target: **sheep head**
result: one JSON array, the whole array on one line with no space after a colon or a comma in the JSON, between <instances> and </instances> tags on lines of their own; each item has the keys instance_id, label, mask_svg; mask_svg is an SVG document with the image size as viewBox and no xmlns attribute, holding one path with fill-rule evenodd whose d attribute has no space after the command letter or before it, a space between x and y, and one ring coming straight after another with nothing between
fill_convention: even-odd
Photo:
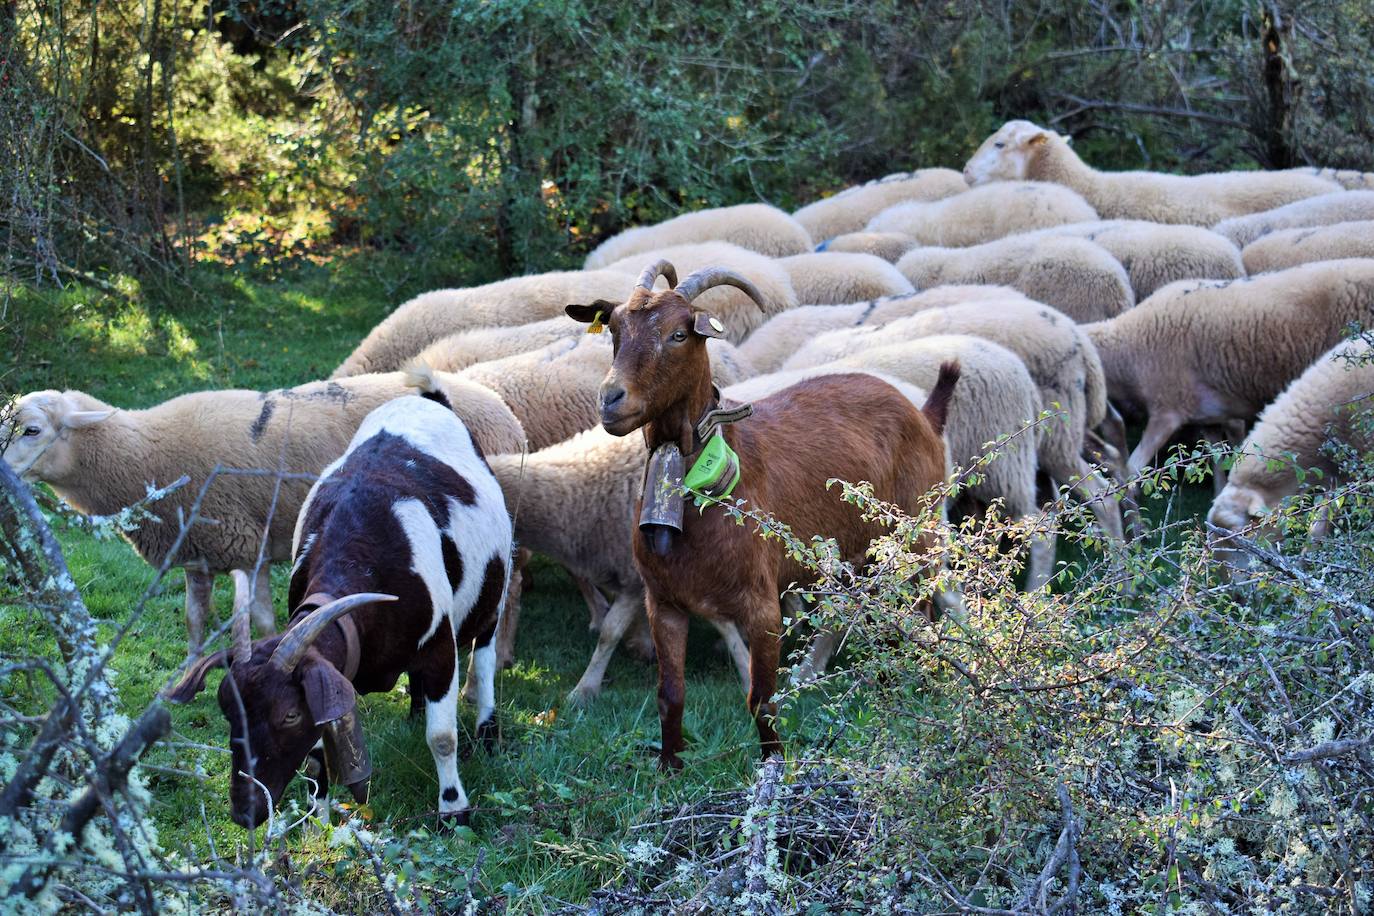
<instances>
[{"instance_id":1,"label":"sheep head","mask_svg":"<svg viewBox=\"0 0 1374 916\"><path fill-rule=\"evenodd\" d=\"M107 420L116 410L81 392L62 392L46 390L28 394L19 399L11 417L0 431L0 443L3 447L3 459L20 476L27 481L60 482L77 472L76 459L70 444L70 437L73 432Z\"/></svg>"},{"instance_id":2,"label":"sheep head","mask_svg":"<svg viewBox=\"0 0 1374 916\"><path fill-rule=\"evenodd\" d=\"M705 341L725 336L725 326L719 319L693 306L693 300L707 290L720 285L733 285L761 304L762 296L750 281L724 268L705 268L678 282L674 267L663 259L645 269L627 301L619 306L603 300L587 305L569 305L565 311L573 319L587 323L607 322L613 338L613 364L600 389L601 423L611 435L622 436L642 427L651 450L664 442L676 442L685 455L693 452L693 425L712 398L711 366ZM656 291L653 286L660 276L666 279L669 288Z\"/></svg>"},{"instance_id":3,"label":"sheep head","mask_svg":"<svg viewBox=\"0 0 1374 916\"><path fill-rule=\"evenodd\" d=\"M169 702L186 703L203 689L210 669L228 664L228 675L219 682L218 704L229 724L232 768L230 792L232 820L249 830L263 824L273 806L279 802L288 783L322 735L326 725L347 715L356 706L356 694L350 681L312 645L330 624L360 605L397 599L390 595L363 593L336 599L312 611L285 633L248 643L245 629L236 628L234 650L223 650L197 662L167 694ZM246 621L246 607L238 615Z\"/></svg>"},{"instance_id":4,"label":"sheep head","mask_svg":"<svg viewBox=\"0 0 1374 916\"><path fill-rule=\"evenodd\" d=\"M983 142L963 168L964 178L971 187L995 181L1011 181L1026 180L1035 173L1033 166L1037 158L1045 153L1055 143L1067 143L1070 138L1046 130L1026 120L1014 120L1006 123Z\"/></svg>"}]
</instances>

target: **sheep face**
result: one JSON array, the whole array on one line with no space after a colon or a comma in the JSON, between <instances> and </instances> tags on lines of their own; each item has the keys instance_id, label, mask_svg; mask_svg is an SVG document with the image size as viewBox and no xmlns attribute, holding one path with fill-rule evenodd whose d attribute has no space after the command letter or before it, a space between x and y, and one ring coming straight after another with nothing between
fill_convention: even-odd
<instances>
[{"instance_id":1,"label":"sheep face","mask_svg":"<svg viewBox=\"0 0 1374 916\"><path fill-rule=\"evenodd\" d=\"M17 402L13 418L0 429L0 443L4 444L3 460L20 476L27 481L61 481L77 471L69 437L73 432L103 421L115 413L113 408L85 409L71 394L54 391L41 391L26 395Z\"/></svg>"},{"instance_id":2,"label":"sheep face","mask_svg":"<svg viewBox=\"0 0 1374 916\"><path fill-rule=\"evenodd\" d=\"M1008 122L984 142L967 162L963 171L965 179L971 187L996 181L1012 181L1027 180L1032 162L1044 149L1052 137L1051 133L1028 121L1018 120Z\"/></svg>"},{"instance_id":3,"label":"sheep face","mask_svg":"<svg viewBox=\"0 0 1374 916\"><path fill-rule=\"evenodd\" d=\"M1214 526L1237 532L1261 519L1268 513L1268 505L1264 495L1251 488L1228 483L1215 500L1208 514L1208 521ZM1229 568L1244 569L1249 563L1248 555L1229 545L1225 537L1216 539L1213 552Z\"/></svg>"}]
</instances>

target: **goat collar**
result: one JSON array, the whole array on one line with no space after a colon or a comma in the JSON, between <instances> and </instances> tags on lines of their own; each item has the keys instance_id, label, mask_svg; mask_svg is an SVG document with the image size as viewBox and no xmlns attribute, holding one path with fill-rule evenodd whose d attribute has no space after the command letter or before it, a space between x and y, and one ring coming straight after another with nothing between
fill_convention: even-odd
<instances>
[{"instance_id":1,"label":"goat collar","mask_svg":"<svg viewBox=\"0 0 1374 916\"><path fill-rule=\"evenodd\" d=\"M684 509L684 473L686 462L676 443L668 440L654 449L646 466L643 484L639 524L641 529L652 535L657 528L681 532ZM694 426L693 455L701 455L707 444L721 432L721 427L741 420L751 415L754 407L748 403L729 408L720 407L720 391L713 385L712 399ZM736 468L722 495L728 495L738 477L737 458ZM655 551L661 553L667 549L665 540L659 544L665 549ZM705 504L698 498L698 506Z\"/></svg>"},{"instance_id":2,"label":"goat collar","mask_svg":"<svg viewBox=\"0 0 1374 916\"><path fill-rule=\"evenodd\" d=\"M350 681L357 675L361 657L359 632L351 614L345 614L334 621L342 633L345 649L345 658L342 673ZM288 627L315 610L335 600L334 596L327 593L312 593L305 598L299 606L304 611L296 611Z\"/></svg>"}]
</instances>

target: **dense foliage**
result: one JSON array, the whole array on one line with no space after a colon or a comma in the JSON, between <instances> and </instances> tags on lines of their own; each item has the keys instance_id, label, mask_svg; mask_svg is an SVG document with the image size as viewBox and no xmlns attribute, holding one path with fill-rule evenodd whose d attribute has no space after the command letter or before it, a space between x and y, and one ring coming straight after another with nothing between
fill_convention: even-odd
<instances>
[{"instance_id":1,"label":"dense foliage","mask_svg":"<svg viewBox=\"0 0 1374 916\"><path fill-rule=\"evenodd\" d=\"M576 0L418 1L397 5L314 0L95 4L77 13L49 0L25 0L0 7L0 139L4 155L6 273L46 281L103 268L140 271L193 257L255 262L344 242L404 251L435 277L469 282L570 264L607 233L691 208L760 199L791 207L850 182L917 166L955 165L1004 118L1029 117L1073 133L1087 159L1105 167L1146 166L1178 170L1303 164L1374 168L1374 84L1366 50L1374 39L1374 10L1362 2L1065 3L915 3L879 0L609 4Z\"/></svg>"}]
</instances>

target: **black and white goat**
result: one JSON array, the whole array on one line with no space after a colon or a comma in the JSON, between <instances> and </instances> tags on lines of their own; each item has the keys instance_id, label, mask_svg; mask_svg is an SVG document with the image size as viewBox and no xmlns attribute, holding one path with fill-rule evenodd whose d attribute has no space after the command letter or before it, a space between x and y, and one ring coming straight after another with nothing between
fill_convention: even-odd
<instances>
[{"instance_id":1,"label":"black and white goat","mask_svg":"<svg viewBox=\"0 0 1374 916\"><path fill-rule=\"evenodd\" d=\"M366 754L353 717L357 694L391 690L403 671L425 697L426 735L439 775L440 819L466 823L469 806L458 772L457 701L460 692L458 646L472 646L479 738L488 736L493 728L495 643L492 641L504 603L512 555L512 528L498 484L462 422L420 373L424 396L396 398L368 414L343 456L326 468L301 507L293 548L295 558L288 597L294 615L285 634L250 642L247 627L237 617L233 647L197 663L168 696L179 703L203 689L208 670L229 658L230 676L223 678L217 695L222 712L230 723L233 774L230 794L234 821L251 829L263 822L288 782L323 737L350 745L350 736L339 731L341 722L352 726L351 745L338 750ZM364 791L366 772L331 776Z\"/></svg>"}]
</instances>

